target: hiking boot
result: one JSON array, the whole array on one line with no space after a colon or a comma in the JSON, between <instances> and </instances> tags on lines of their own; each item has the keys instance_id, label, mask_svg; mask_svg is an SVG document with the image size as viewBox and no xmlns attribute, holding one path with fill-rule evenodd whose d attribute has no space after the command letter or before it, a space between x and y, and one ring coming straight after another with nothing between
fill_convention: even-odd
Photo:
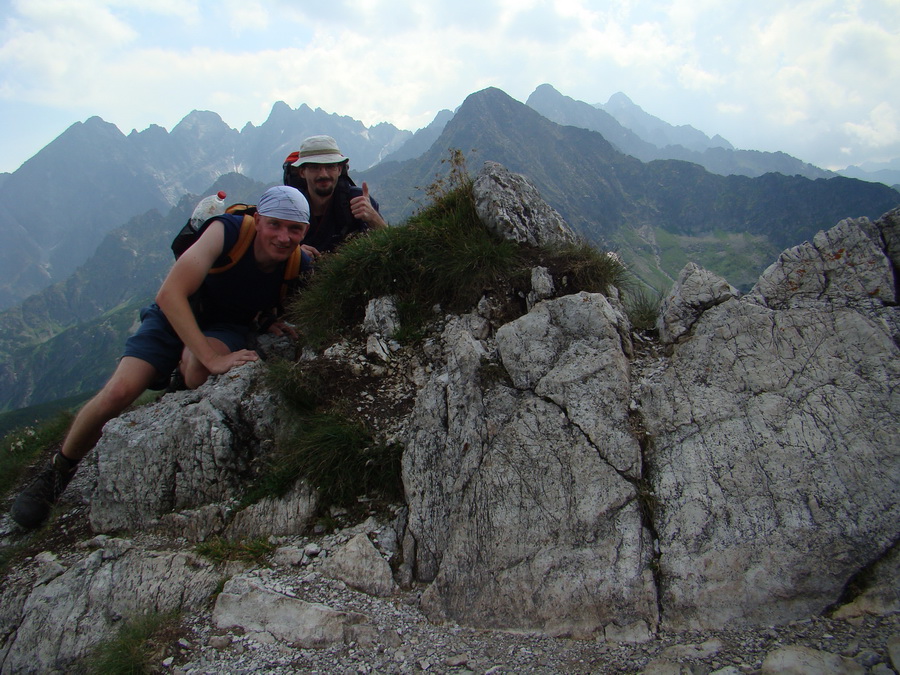
<instances>
[{"instance_id":1,"label":"hiking boot","mask_svg":"<svg viewBox=\"0 0 900 675\"><path fill-rule=\"evenodd\" d=\"M77 463L73 462L57 452L40 474L16 498L11 509L11 517L20 526L27 529L34 529L40 527L47 519L53 506L57 502L77 470Z\"/></svg>"},{"instance_id":2,"label":"hiking boot","mask_svg":"<svg viewBox=\"0 0 900 675\"><path fill-rule=\"evenodd\" d=\"M170 386L171 380L171 375L160 375L148 385L147 389L154 391L162 391L166 390Z\"/></svg>"},{"instance_id":3,"label":"hiking boot","mask_svg":"<svg viewBox=\"0 0 900 675\"><path fill-rule=\"evenodd\" d=\"M167 394L188 389L187 385L185 383L183 375L180 370L177 367L172 374L166 389Z\"/></svg>"}]
</instances>

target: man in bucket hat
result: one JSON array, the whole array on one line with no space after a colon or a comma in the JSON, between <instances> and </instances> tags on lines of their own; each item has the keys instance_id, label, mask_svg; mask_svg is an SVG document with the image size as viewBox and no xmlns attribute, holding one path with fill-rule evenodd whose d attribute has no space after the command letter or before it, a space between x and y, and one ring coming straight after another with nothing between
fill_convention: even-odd
<instances>
[{"instance_id":1,"label":"man in bucket hat","mask_svg":"<svg viewBox=\"0 0 900 675\"><path fill-rule=\"evenodd\" d=\"M259 358L256 352L247 349L251 328L259 314L279 307L288 264L305 235L309 220L309 203L297 189L286 186L269 188L258 201L249 247L243 255L232 261L227 254L232 251L241 231L242 216L224 214L206 222L200 237L174 264L158 292L155 303L141 310L141 326L126 342L124 354L112 376L100 392L79 411L61 447L38 477L18 495L11 509L12 519L26 530L38 527L45 521L76 471L79 461L95 446L107 421L119 415L159 378L169 376L177 366L188 388L196 388L212 374L220 374ZM288 325L276 321L267 329L274 334L295 333Z\"/></svg>"},{"instance_id":2,"label":"man in bucket hat","mask_svg":"<svg viewBox=\"0 0 900 675\"><path fill-rule=\"evenodd\" d=\"M284 183L297 188L307 197L311 208L310 228L300 248L313 258L332 250L352 234L387 227L386 223L380 214L377 202L369 195L367 183L363 183L361 188L355 186L347 172L349 159L342 155L335 140L328 135L315 135L304 139L299 151L289 154L284 163Z\"/></svg>"}]
</instances>

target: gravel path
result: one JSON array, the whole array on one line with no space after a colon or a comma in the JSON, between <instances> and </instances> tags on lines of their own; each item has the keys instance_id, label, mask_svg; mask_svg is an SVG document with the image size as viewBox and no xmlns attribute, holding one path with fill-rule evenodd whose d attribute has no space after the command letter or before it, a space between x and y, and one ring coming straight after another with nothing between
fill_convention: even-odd
<instances>
[{"instance_id":1,"label":"gravel path","mask_svg":"<svg viewBox=\"0 0 900 675\"><path fill-rule=\"evenodd\" d=\"M433 625L418 610L419 588L403 591L389 598L377 598L349 589L344 583L328 578L319 571L320 559L313 559L301 567L271 565L250 571L268 588L309 602L319 602L337 610L358 612L368 617L372 630L357 642L324 649L298 649L277 641L267 634L248 634L218 629L212 624L210 607L186 619L185 643L173 645L167 665L171 672L189 674L236 673L291 673L295 672L356 674L393 673L467 673L490 674L535 673L592 673L665 675L732 675L759 672L768 653L786 646L801 646L854 660L867 672L882 675L894 674L888 646L892 639L900 650L900 614L844 620L818 618L785 626L736 631L673 633L663 631L644 643L609 643L603 640L575 640L497 631L479 631L452 625ZM326 552L341 541L340 535L316 540ZM289 546L305 547L307 539L282 542Z\"/></svg>"},{"instance_id":2,"label":"gravel path","mask_svg":"<svg viewBox=\"0 0 900 675\"><path fill-rule=\"evenodd\" d=\"M239 629L218 629L212 620L213 600L195 611L183 615L180 629L161 645L154 672L198 675L228 673L321 673L326 674L451 673L504 674L533 673L684 675L730 675L780 672L762 669L767 655L787 646L803 647L844 658L861 668L858 673L890 675L900 672L900 613L843 620L820 617L783 626L747 630L674 633L663 631L642 643L614 643L602 639L578 640L431 624L419 610L421 585L382 599L354 590L322 573L322 560L351 537L352 528L325 535L278 539L277 548L321 549L322 554L304 559L301 564L284 563L277 552L242 572L256 577L266 588L299 599L366 615L365 629L356 633L356 641L320 649L303 649L280 642L268 633L244 633ZM84 504L70 504L55 526L20 552L12 567L26 563L40 551L51 551L69 564L85 554L85 542L93 537L86 523ZM151 535L135 535L130 543L145 551L193 548L188 544ZM814 670L798 671L818 675L855 672L851 670ZM8 545L22 538L4 531L3 544Z\"/></svg>"}]
</instances>

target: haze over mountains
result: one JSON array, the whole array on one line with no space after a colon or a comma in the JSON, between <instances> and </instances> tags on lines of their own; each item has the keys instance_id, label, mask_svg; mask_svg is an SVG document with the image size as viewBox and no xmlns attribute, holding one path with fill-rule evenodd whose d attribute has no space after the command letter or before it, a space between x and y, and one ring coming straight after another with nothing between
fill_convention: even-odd
<instances>
[{"instance_id":1,"label":"haze over mountains","mask_svg":"<svg viewBox=\"0 0 900 675\"><path fill-rule=\"evenodd\" d=\"M542 84L523 105L496 88L472 93L454 114L443 110L431 125L413 134L385 124L367 128L355 120L304 106L294 110L278 102L264 124L233 130L213 112L193 112L169 133L157 126L127 135L96 117L76 124L0 183L7 211L0 215L0 231L6 239L0 271L0 343L0 409L11 409L95 389L106 378L136 317L136 308L151 296L171 262L168 244L199 196L224 188L232 201L254 201L267 185L281 182L282 162L307 134L324 133L334 136L351 160L351 173L358 183L366 179L390 223L398 225L424 201L423 189L444 171L449 148L462 149L474 170L490 159L528 176L577 232L600 247L618 251L642 282L663 291L686 262L694 260L745 289L778 253L847 217L877 217L900 203L900 192L885 185L835 176L783 154L735 150L722 138L709 138L695 129L671 126L641 111L621 94L601 108L565 97Z\"/></svg>"},{"instance_id":2,"label":"haze over mountains","mask_svg":"<svg viewBox=\"0 0 900 675\"><path fill-rule=\"evenodd\" d=\"M114 126L96 117L75 124L16 171L0 180L0 194L7 206L0 215L0 229L7 244L0 255L0 311L55 282L65 278L90 256L107 232L148 209L168 210L186 193L201 194L219 176L232 170L264 183L280 181L282 160L308 134L326 132L338 139L354 170L364 170L383 161L402 161L419 158L432 146L453 114L442 110L432 124L414 134L383 123L367 129L360 121L301 105L296 111L279 101L261 126L246 125L240 132L227 126L215 112L192 112L169 132L158 126L124 135ZM712 173L758 176L771 172L815 178L835 176L785 154L733 149L726 139L711 137L689 127L674 127L644 112L621 93L612 97L607 104L594 106L567 98L545 83L536 89L526 104L554 122L597 131L618 150L646 162L656 159L681 159L699 164ZM385 202L389 218L406 213L407 193L401 206ZM883 169L877 178L887 181L900 176ZM859 169L853 169L856 178L866 175Z\"/></svg>"},{"instance_id":3,"label":"haze over mountains","mask_svg":"<svg viewBox=\"0 0 900 675\"><path fill-rule=\"evenodd\" d=\"M107 232L149 209L168 211L186 193L202 193L224 173L237 172L267 183L281 182L282 162L304 136L326 129L341 141L358 169L370 166L413 135L386 124L366 129L360 122L304 106L294 110L280 102L274 105L267 121L259 127L247 124L240 132L227 126L216 113L193 111L169 132L157 126L125 136L113 125L95 117L74 125L2 181L0 194L6 207L0 215L0 230L6 242L0 257L0 309L5 309L54 282L64 279L89 257Z\"/></svg>"},{"instance_id":4,"label":"haze over mountains","mask_svg":"<svg viewBox=\"0 0 900 675\"><path fill-rule=\"evenodd\" d=\"M773 171L788 175L800 175L809 178L828 178L837 175L806 163L783 153L768 153L750 150L737 150L726 140L718 136L711 139L689 126L674 127L645 112L620 93L613 96L606 105L589 105L564 96L546 83L537 88L525 103L547 118L560 124L576 126L599 132L619 150L646 162L658 159L676 159L698 163L713 174L759 176Z\"/></svg>"}]
</instances>

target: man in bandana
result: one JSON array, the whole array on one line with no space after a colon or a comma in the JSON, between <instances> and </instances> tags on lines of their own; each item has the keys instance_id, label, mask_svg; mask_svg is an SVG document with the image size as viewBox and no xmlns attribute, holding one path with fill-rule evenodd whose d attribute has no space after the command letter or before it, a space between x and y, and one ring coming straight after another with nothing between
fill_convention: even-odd
<instances>
[{"instance_id":1,"label":"man in bandana","mask_svg":"<svg viewBox=\"0 0 900 675\"><path fill-rule=\"evenodd\" d=\"M155 382L178 369L188 388L197 388L210 376L259 359L257 353L246 348L254 321L262 313L270 313L280 305L286 267L306 233L309 222L309 203L297 189L279 185L264 192L257 205L252 242L238 261L229 261L227 255L237 241L243 217L223 215L207 223L200 238L176 260L156 297L156 302L141 311L141 327L127 340L124 354L108 383L80 410L58 452L39 476L18 495L10 512L14 521L28 530L42 525L73 476L81 459L95 446L107 421L119 415ZM286 324L276 321L267 328L275 334L294 333Z\"/></svg>"}]
</instances>

